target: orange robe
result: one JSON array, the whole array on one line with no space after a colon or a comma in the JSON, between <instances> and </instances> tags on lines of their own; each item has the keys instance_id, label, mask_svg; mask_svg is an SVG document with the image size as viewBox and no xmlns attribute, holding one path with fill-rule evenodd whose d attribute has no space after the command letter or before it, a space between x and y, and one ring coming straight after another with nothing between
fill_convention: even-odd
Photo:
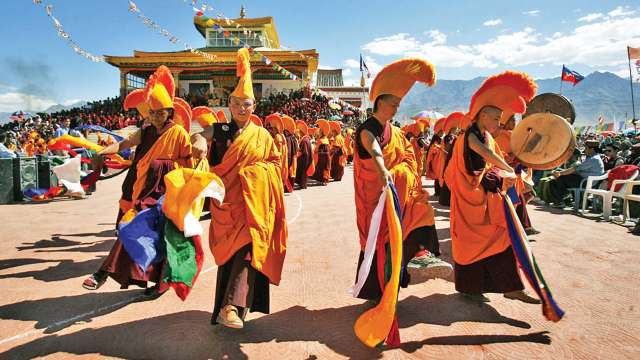
<instances>
[{"instance_id":1,"label":"orange robe","mask_svg":"<svg viewBox=\"0 0 640 360\"><path fill-rule=\"evenodd\" d=\"M419 182L416 176L417 166L413 148L400 129L393 126L390 141L382 149L385 166L393 177L399 200L402 217L403 241L414 230L421 227L434 225L434 211L428 200L428 194L419 192ZM365 247L372 214L376 206L384 185L378 174L374 159L361 159L355 151L354 160L354 180L357 223L359 232L361 249L363 252ZM386 221L381 224L380 235L386 244L389 240L389 234L386 228Z\"/></svg>"},{"instance_id":2,"label":"orange robe","mask_svg":"<svg viewBox=\"0 0 640 360\"><path fill-rule=\"evenodd\" d=\"M342 167L345 167L347 163L348 150L346 144L345 139L342 135L338 134L334 139L332 146L336 148L339 148L342 152L342 154L339 159L338 165Z\"/></svg>"},{"instance_id":3,"label":"orange robe","mask_svg":"<svg viewBox=\"0 0 640 360\"><path fill-rule=\"evenodd\" d=\"M321 138L317 139L315 146L313 158L314 165L313 167L313 171L310 176L314 176L314 179L318 181L328 182L330 180L331 162L331 158L328 152L323 158L321 162L319 159L319 152L321 145L326 145L327 150L330 151L330 141L326 136ZM322 174L317 173L322 170Z\"/></svg>"},{"instance_id":4,"label":"orange robe","mask_svg":"<svg viewBox=\"0 0 640 360\"><path fill-rule=\"evenodd\" d=\"M428 179L437 180L436 171L435 169L436 159L440 151L440 144L434 144L430 147L426 157L425 164L425 174Z\"/></svg>"},{"instance_id":5,"label":"orange robe","mask_svg":"<svg viewBox=\"0 0 640 360\"><path fill-rule=\"evenodd\" d=\"M213 201L210 207L212 218L210 225L209 239L210 247L217 265L223 265L239 250L248 244L252 244L251 266L267 277L272 284L279 285L286 251L286 244L288 233L285 215L283 182L282 181L282 156L273 138L267 130L250 122L228 148L220 164L214 166L211 170L222 179L226 194L223 204Z\"/></svg>"},{"instance_id":6,"label":"orange robe","mask_svg":"<svg viewBox=\"0 0 640 360\"><path fill-rule=\"evenodd\" d=\"M452 156L445 173L445 180L451 191L450 220L450 225L452 241L452 253L454 261L458 264L467 265L504 251L510 246L510 242L508 233L503 205L503 197L498 193L486 192L481 184L482 176L493 166L487 162L481 174L469 174L465 168L464 151L465 139L455 142ZM500 155L500 150L491 135L487 133L487 146Z\"/></svg>"},{"instance_id":7,"label":"orange robe","mask_svg":"<svg viewBox=\"0 0 640 360\"><path fill-rule=\"evenodd\" d=\"M288 152L286 139L283 134L277 133L274 138L276 148L280 154L280 169L281 177L283 181L288 182L289 171L288 164Z\"/></svg>"}]
</instances>

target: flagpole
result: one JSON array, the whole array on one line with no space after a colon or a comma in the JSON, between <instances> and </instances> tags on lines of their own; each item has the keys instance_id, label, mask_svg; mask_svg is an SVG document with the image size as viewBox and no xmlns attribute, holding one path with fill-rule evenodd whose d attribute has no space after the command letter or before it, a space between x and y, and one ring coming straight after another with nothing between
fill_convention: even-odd
<instances>
[{"instance_id":1,"label":"flagpole","mask_svg":"<svg viewBox=\"0 0 640 360\"><path fill-rule=\"evenodd\" d=\"M633 87L633 79L631 67L630 62L630 48L631 47L627 46L628 54L628 62L629 66L630 82L631 93L632 105L632 109L634 128L635 128L636 119L635 108L634 96Z\"/></svg>"},{"instance_id":2,"label":"flagpole","mask_svg":"<svg viewBox=\"0 0 640 360\"><path fill-rule=\"evenodd\" d=\"M563 94L562 93L563 80L562 77L564 73L564 65L563 63L563 68L561 73L560 82L560 90L559 95Z\"/></svg>"}]
</instances>

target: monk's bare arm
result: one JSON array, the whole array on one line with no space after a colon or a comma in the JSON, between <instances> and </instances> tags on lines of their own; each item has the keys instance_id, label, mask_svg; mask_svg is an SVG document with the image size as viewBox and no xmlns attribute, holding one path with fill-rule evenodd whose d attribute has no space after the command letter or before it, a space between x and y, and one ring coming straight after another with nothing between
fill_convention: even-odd
<instances>
[{"instance_id":1,"label":"monk's bare arm","mask_svg":"<svg viewBox=\"0 0 640 360\"><path fill-rule=\"evenodd\" d=\"M112 144L106 147L102 150L97 153L97 155L111 155L140 144L141 140L141 130L137 130L137 131L133 133L127 138L117 143Z\"/></svg>"},{"instance_id":2,"label":"monk's bare arm","mask_svg":"<svg viewBox=\"0 0 640 360\"><path fill-rule=\"evenodd\" d=\"M383 156L382 151L379 144L373 134L367 130L363 130L360 134L360 139L362 144L365 149L372 157L378 169L379 175L382 181L386 183L389 182L393 182L391 175L384 165L384 160Z\"/></svg>"},{"instance_id":3,"label":"monk's bare arm","mask_svg":"<svg viewBox=\"0 0 640 360\"><path fill-rule=\"evenodd\" d=\"M207 141L213 139L213 126L206 126L202 132L193 134L190 139L191 140L193 156L195 158L204 158L207 153Z\"/></svg>"},{"instance_id":4,"label":"monk's bare arm","mask_svg":"<svg viewBox=\"0 0 640 360\"><path fill-rule=\"evenodd\" d=\"M487 147L484 143L479 140L475 134L471 133L469 136L469 147L474 151L480 155L485 161L490 163L499 168L506 171L513 172L513 168L506 163L502 157L498 155L491 149Z\"/></svg>"}]
</instances>

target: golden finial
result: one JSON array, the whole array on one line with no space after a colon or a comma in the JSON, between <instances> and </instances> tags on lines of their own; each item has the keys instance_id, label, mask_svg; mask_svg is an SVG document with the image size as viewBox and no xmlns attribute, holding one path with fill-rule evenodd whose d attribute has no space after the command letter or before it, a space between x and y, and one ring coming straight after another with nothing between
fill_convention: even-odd
<instances>
[{"instance_id":1,"label":"golden finial","mask_svg":"<svg viewBox=\"0 0 640 360\"><path fill-rule=\"evenodd\" d=\"M246 14L246 10L244 6L245 5L241 5L240 14L240 18L243 19L245 18Z\"/></svg>"}]
</instances>

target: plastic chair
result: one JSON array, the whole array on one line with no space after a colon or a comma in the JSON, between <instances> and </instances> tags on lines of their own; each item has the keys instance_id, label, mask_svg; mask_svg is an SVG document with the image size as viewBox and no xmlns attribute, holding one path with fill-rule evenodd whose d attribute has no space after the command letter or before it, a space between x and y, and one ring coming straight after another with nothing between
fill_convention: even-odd
<instances>
[{"instance_id":1,"label":"plastic chair","mask_svg":"<svg viewBox=\"0 0 640 360\"><path fill-rule=\"evenodd\" d=\"M623 225L629 217L629 202L633 201L640 202L640 195L633 194L633 187L640 185L640 181L627 181L625 184L626 192L623 196ZM618 195L615 196L619 197Z\"/></svg>"},{"instance_id":2,"label":"plastic chair","mask_svg":"<svg viewBox=\"0 0 640 360\"><path fill-rule=\"evenodd\" d=\"M590 195L602 197L603 201L603 219L608 222L611 215L612 204L614 197L624 198L627 193L627 186L621 186L619 190L615 191L617 185L621 185L634 180L638 177L639 172L636 170L628 179L620 179L614 180L611 186L612 190L596 189L591 188L594 183L590 182L592 177L589 177L587 183L587 188L585 189L585 193L582 204L582 212L584 213L586 210L587 196ZM601 177L593 177L594 179L599 178L599 181ZM605 180L608 174L605 174Z\"/></svg>"}]
</instances>

